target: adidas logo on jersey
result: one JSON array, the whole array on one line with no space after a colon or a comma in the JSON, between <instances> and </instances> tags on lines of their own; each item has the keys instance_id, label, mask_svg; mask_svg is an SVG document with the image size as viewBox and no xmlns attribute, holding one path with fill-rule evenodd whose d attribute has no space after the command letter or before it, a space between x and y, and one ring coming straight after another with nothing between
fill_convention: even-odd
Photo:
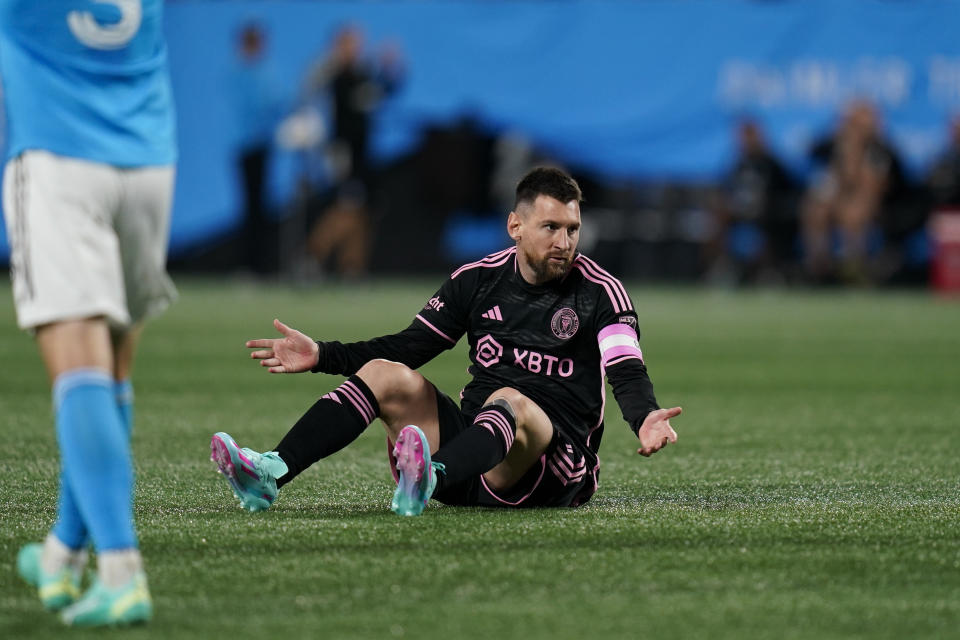
<instances>
[{"instance_id":1,"label":"adidas logo on jersey","mask_svg":"<svg viewBox=\"0 0 960 640\"><path fill-rule=\"evenodd\" d=\"M480 315L482 318L500 321L503 321L499 306L497 305Z\"/></svg>"}]
</instances>

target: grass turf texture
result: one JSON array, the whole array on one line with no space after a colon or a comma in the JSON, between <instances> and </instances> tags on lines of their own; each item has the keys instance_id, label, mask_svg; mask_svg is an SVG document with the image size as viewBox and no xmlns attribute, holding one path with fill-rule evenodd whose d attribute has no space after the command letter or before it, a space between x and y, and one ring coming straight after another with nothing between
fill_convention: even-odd
<instances>
[{"instance_id":1,"label":"grass turf texture","mask_svg":"<svg viewBox=\"0 0 960 640\"><path fill-rule=\"evenodd\" d=\"M674 421L681 441L650 459L641 458L614 402L609 401L600 490L586 507L574 510L501 511L430 506L420 518L399 518L387 510L392 490L381 429L372 426L352 448L316 465L283 490L275 507L261 515L242 512L208 460L210 434L226 429L244 446L268 449L319 395L337 385L338 378L313 375L271 376L246 357L245 338L271 336L274 315L318 338L359 339L402 328L435 289L436 281L301 290L180 281L182 300L146 332L136 373L136 514L156 607L154 622L129 634L145 638L275 637L593 638L936 638L952 636L960 625L960 401L960 306L917 293L713 293L697 290L631 289L641 318L643 348L662 406L684 405L684 415ZM45 378L31 339L15 330L9 288L0 288L5 310L0 316L0 433L7 455L1 507L0 637L48 637L60 624L16 577L12 564L20 544L43 538L55 514L57 457ZM443 389L454 395L467 379L462 344L422 370ZM101 632L75 631L71 637L101 637Z\"/></svg>"}]
</instances>

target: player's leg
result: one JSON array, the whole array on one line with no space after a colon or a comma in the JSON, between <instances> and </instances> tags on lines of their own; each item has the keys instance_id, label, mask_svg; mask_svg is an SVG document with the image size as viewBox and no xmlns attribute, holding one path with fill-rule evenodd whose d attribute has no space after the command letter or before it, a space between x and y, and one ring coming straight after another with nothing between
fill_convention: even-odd
<instances>
[{"instance_id":1,"label":"player's leg","mask_svg":"<svg viewBox=\"0 0 960 640\"><path fill-rule=\"evenodd\" d=\"M71 624L111 624L149 619L151 606L145 583L132 514L133 475L128 438L115 399L110 336L105 320L98 318L50 324L37 329L37 341L53 381L58 433L64 470L64 494L71 497L95 544L98 556L98 576L96 584L78 602L64 610L64 620ZM62 518L54 528L55 537L59 537Z\"/></svg>"},{"instance_id":2,"label":"player's leg","mask_svg":"<svg viewBox=\"0 0 960 640\"><path fill-rule=\"evenodd\" d=\"M318 399L283 437L273 450L261 453L248 448L240 448L232 437L224 432L215 433L211 441L211 458L228 481L242 507L253 512L269 508L275 500L278 490L316 462L344 448L354 441L379 414L379 406L373 392L358 375L353 375L332 391Z\"/></svg>"},{"instance_id":3,"label":"player's leg","mask_svg":"<svg viewBox=\"0 0 960 640\"><path fill-rule=\"evenodd\" d=\"M112 395L112 362L105 318L120 324L129 320L123 303L116 239L104 223L117 183L109 167L31 150L8 163L4 181L4 205L11 242L15 301L20 328L37 330L37 342L53 384L57 432L62 454L61 497L57 523L40 551L28 546L20 568L26 579L39 585L45 605L61 607L76 596L70 592L53 605L43 595L49 581L86 557L85 542L92 516L84 506L82 493L99 493L82 487L87 474L101 478L117 472L113 464L97 469L82 457L81 449L70 445L78 438L84 447L103 430L105 446L98 454L112 446L114 428L120 425ZM110 483L106 496L97 496L101 502L123 483ZM123 466L122 456L114 461ZM102 400L105 389L109 400Z\"/></svg>"},{"instance_id":4,"label":"player's leg","mask_svg":"<svg viewBox=\"0 0 960 640\"><path fill-rule=\"evenodd\" d=\"M110 395L120 428L120 441L106 448L111 458L125 463L124 475L129 481L115 483L115 493L110 499L116 514L110 524L111 534L102 534L88 521L98 554L98 579L79 602L64 611L63 618L69 624L80 626L124 623L148 620L153 612L133 521L133 473L130 440L133 416L132 368L143 320L164 310L177 295L165 271L167 238L172 200L174 172L171 166L121 170L107 167L116 189L109 192L111 208L104 207L113 233L109 235L112 251L104 254L110 258L100 272L108 271L104 295L119 300L127 316L121 319L111 318L110 346L111 364ZM79 497L80 506L86 517L85 498ZM117 506L125 504L122 514Z\"/></svg>"},{"instance_id":5,"label":"player's leg","mask_svg":"<svg viewBox=\"0 0 960 640\"><path fill-rule=\"evenodd\" d=\"M105 325L100 319L59 323L37 331L37 341L52 381L65 372L85 367L82 363L91 361L91 354L84 354L83 350L87 345L98 344L94 349L97 353L96 359L101 360L95 368L101 371L109 371L113 368L107 365L108 352L103 352L101 333ZM54 549L52 553L56 555L56 541L61 541L76 553L75 562L84 562L87 556L86 549L89 542L89 533L70 483L66 476L66 469L61 469L61 475L57 519L52 529L52 534L57 540L48 540L46 544ZM61 341L67 345L57 345Z\"/></svg>"},{"instance_id":6,"label":"player's leg","mask_svg":"<svg viewBox=\"0 0 960 640\"><path fill-rule=\"evenodd\" d=\"M50 549L47 554L53 568L68 560L80 571L86 566L87 559L86 546L88 542L88 532L75 498L69 484L65 478L61 478L58 514L51 536L45 543ZM127 437L131 435L133 423L133 403L134 397L131 379L132 358L139 330L124 332L110 331L114 357L114 398L121 416L121 421ZM54 603L63 602L64 598L56 597ZM58 608L55 603L53 608Z\"/></svg>"},{"instance_id":7,"label":"player's leg","mask_svg":"<svg viewBox=\"0 0 960 640\"><path fill-rule=\"evenodd\" d=\"M132 434L134 418L134 391L132 381L133 363L137 346L142 332L142 326L138 325L129 330L112 330L111 337L114 359L114 391L115 399L128 439Z\"/></svg>"},{"instance_id":8,"label":"player's leg","mask_svg":"<svg viewBox=\"0 0 960 640\"><path fill-rule=\"evenodd\" d=\"M166 251L175 172L172 167L157 166L125 171L121 176L124 186L121 210L115 221L123 273L123 289L130 318L130 324L112 328L111 335L113 348L116 401L128 436L132 433L134 417L134 393L132 381L133 369L136 353L146 320L167 308L176 298L176 290L166 272Z\"/></svg>"},{"instance_id":9,"label":"player's leg","mask_svg":"<svg viewBox=\"0 0 960 640\"><path fill-rule=\"evenodd\" d=\"M379 409L375 396L362 379L355 375L350 377L336 389L319 398L290 429L272 450L262 453L245 447L241 448L227 432L218 432L211 438L211 457L220 473L225 477L242 507L250 511L258 511L268 509L277 498L278 490L316 462L344 448L356 439L377 416Z\"/></svg>"},{"instance_id":10,"label":"player's leg","mask_svg":"<svg viewBox=\"0 0 960 640\"><path fill-rule=\"evenodd\" d=\"M133 473L130 440L133 416L132 369L142 324L147 318L164 310L176 297L176 292L165 271L167 241L172 200L174 171L172 167L157 166L139 169L120 170L108 168L117 188L110 193L109 221L112 225L112 246L108 295L120 300L127 318L111 322L110 348L113 375L110 381L110 394L121 429L121 441L112 451L113 458L125 461L129 483L118 483L114 502L127 505L122 530L126 532L122 540L103 541L92 525L91 532L98 551L98 580L79 602L64 612L64 620L73 625L113 624L148 620L152 614L152 607L133 521ZM119 518L110 525L117 531L119 526ZM81 511L85 509L81 498Z\"/></svg>"},{"instance_id":11,"label":"player's leg","mask_svg":"<svg viewBox=\"0 0 960 640\"><path fill-rule=\"evenodd\" d=\"M553 436L553 425L540 407L514 388L501 388L490 395L474 419L473 425L442 446L433 457L435 461L444 465L447 472L441 480L441 487L459 483L482 473L489 485L498 490L509 488L526 473L547 449Z\"/></svg>"},{"instance_id":12,"label":"player's leg","mask_svg":"<svg viewBox=\"0 0 960 640\"><path fill-rule=\"evenodd\" d=\"M50 324L37 329L36 340L54 386L54 403L58 436L62 450L64 442L71 442L78 424L87 414L94 420L107 409L102 399L109 380L109 345L105 323L97 318ZM87 561L88 529L71 476L68 460L64 457L61 470L57 519L42 546L29 545L22 550L18 560L20 572L28 582L38 587L43 605L52 610L62 609L80 597L80 578Z\"/></svg>"},{"instance_id":13,"label":"player's leg","mask_svg":"<svg viewBox=\"0 0 960 640\"><path fill-rule=\"evenodd\" d=\"M400 363L377 359L369 362L362 367L357 374L369 387L376 398L379 409L379 416L389 438L395 442L403 428L408 425L417 425L424 433L431 450L435 450L439 447L440 441L436 394L435 387L418 372Z\"/></svg>"},{"instance_id":14,"label":"player's leg","mask_svg":"<svg viewBox=\"0 0 960 640\"><path fill-rule=\"evenodd\" d=\"M58 434L64 470L64 494L69 496L94 542L98 555L98 573L100 581L109 588L120 588L128 584L142 568L132 514L133 474L128 435L116 403L112 370L112 348L109 329L104 318L93 318L46 325L37 329L37 342L53 382ZM56 536L61 537L65 503L62 499L60 519L53 529Z\"/></svg>"},{"instance_id":15,"label":"player's leg","mask_svg":"<svg viewBox=\"0 0 960 640\"><path fill-rule=\"evenodd\" d=\"M119 178L123 185L122 196L114 222L122 271L122 292L130 319L128 325L112 325L110 334L113 359L113 394L127 441L132 437L134 417L134 391L132 377L135 358L144 323L148 318L161 312L176 298L176 291L166 272L166 251L174 178L174 168L161 166L122 171Z\"/></svg>"},{"instance_id":16,"label":"player's leg","mask_svg":"<svg viewBox=\"0 0 960 640\"><path fill-rule=\"evenodd\" d=\"M3 185L3 205L7 230L11 246L11 276L19 326L24 329L31 329L42 320L49 321L58 314L44 307L55 298L49 294L49 270L45 261L37 262L37 254L46 250L51 239L45 227L51 224L48 209L53 205L46 197L49 170L44 165L48 160L35 153L26 153L10 160L5 167ZM28 544L21 549L17 561L19 573L30 584L38 588L42 603L49 609L60 609L79 597L79 582L87 556L84 546L87 534L85 525L72 497L65 477L61 471L57 522L42 544Z\"/></svg>"},{"instance_id":17,"label":"player's leg","mask_svg":"<svg viewBox=\"0 0 960 640\"><path fill-rule=\"evenodd\" d=\"M100 365L101 375L78 380L76 363L47 364L51 370L62 369L55 384L62 425L58 430L69 487L87 526L97 552L97 579L81 599L63 612L63 620L74 627L147 621L152 615L152 604L147 587L133 516L134 479L130 435L132 415L132 390L129 379L138 331L111 330L109 326L118 327L129 326L130 318L99 318L87 322L95 325L96 340L80 340L42 330L37 334L44 354L62 354L68 342L93 345L97 360L108 359ZM127 309L120 247L123 239L116 230L108 239L112 251L106 252L93 280L100 279L97 295L111 299Z\"/></svg>"},{"instance_id":18,"label":"player's leg","mask_svg":"<svg viewBox=\"0 0 960 640\"><path fill-rule=\"evenodd\" d=\"M176 298L176 290L166 272L167 242L175 173L171 166L157 166L124 171L121 178L124 187L120 210L114 221L123 273L123 290L130 319L130 324L112 327L111 337L113 346L116 401L128 435L132 432L134 416L134 395L132 377L136 352L146 320L166 309Z\"/></svg>"},{"instance_id":19,"label":"player's leg","mask_svg":"<svg viewBox=\"0 0 960 640\"><path fill-rule=\"evenodd\" d=\"M431 448L439 447L439 430L434 387L419 373L402 364L381 359L376 359L367 363L336 389L325 395L298 421L277 446L276 450L289 468L289 473L279 479L278 486L283 485L312 464L344 448L356 439L375 418L380 418L391 441L396 441L404 426L415 423L424 433Z\"/></svg>"},{"instance_id":20,"label":"player's leg","mask_svg":"<svg viewBox=\"0 0 960 640\"><path fill-rule=\"evenodd\" d=\"M440 446L440 430L436 388L419 373L402 364L383 360L375 360L366 364L358 373L375 393L379 406L379 416L386 430L388 439L393 445L391 453L397 478L397 485L391 503L391 510L400 515L417 515L422 512L437 485L443 466L432 461L430 453Z\"/></svg>"},{"instance_id":21,"label":"player's leg","mask_svg":"<svg viewBox=\"0 0 960 640\"><path fill-rule=\"evenodd\" d=\"M229 434L221 432L214 435L211 442L211 456L244 507L253 511L267 509L275 499L278 490L314 463L348 446L379 416L395 438L406 423L400 424L401 419L424 421L424 429L432 434L433 441L438 442L435 400L432 387L420 375L401 364L378 359L369 362L337 388L321 397L293 426L271 452L261 454L250 449L240 448ZM432 407L432 417L422 411L417 407ZM411 411L403 413L397 407L407 406Z\"/></svg>"},{"instance_id":22,"label":"player's leg","mask_svg":"<svg viewBox=\"0 0 960 640\"><path fill-rule=\"evenodd\" d=\"M471 425L449 440L444 442L434 458L446 464L446 475L441 477L445 485L437 490L441 501L453 497L453 504L478 504L486 506L575 506L589 499L596 487L595 479L588 474L584 455L577 451L576 445L555 429L550 419L538 404L513 388L502 388L490 395ZM465 483L457 486L468 486L472 474L480 475L479 483L467 489L468 502L461 502L462 493L439 493L453 487L449 483Z\"/></svg>"},{"instance_id":23,"label":"player's leg","mask_svg":"<svg viewBox=\"0 0 960 640\"><path fill-rule=\"evenodd\" d=\"M34 577L45 559L47 573L56 573L62 566L68 566L73 574L81 574L87 563L88 531L72 489L65 476L61 473L57 519L43 546L33 545L26 549L20 560L22 572ZM110 331L114 360L114 396L126 436L130 438L133 418L133 392L130 376L133 354L139 330L124 332ZM80 593L73 585L74 581L70 575L70 580L46 587L44 602L50 609L59 609L79 597ZM75 334L80 333L76 321L58 326L57 330ZM70 336L71 345L88 344L90 339L81 336ZM67 352L58 347L48 349L58 361ZM57 362L47 365L56 369L70 370L70 363ZM39 578L31 577L30 582L38 586Z\"/></svg>"},{"instance_id":24,"label":"player's leg","mask_svg":"<svg viewBox=\"0 0 960 640\"><path fill-rule=\"evenodd\" d=\"M410 398L401 395L401 417L393 423L398 426L413 419L406 404L416 400L429 415L416 417L429 427L428 436L411 426L404 427L397 435L395 452L399 477L393 504L394 511L402 515L418 515L432 495L452 488L482 474L487 486L495 490L508 489L520 480L541 457L550 445L554 434L552 423L540 407L514 388L502 388L491 394L470 425L437 447L440 430L435 389L427 383L430 392ZM411 465L414 478L405 485L404 464Z\"/></svg>"},{"instance_id":25,"label":"player's leg","mask_svg":"<svg viewBox=\"0 0 960 640\"><path fill-rule=\"evenodd\" d=\"M79 178L71 184L73 199L83 202L86 216L79 216L90 225L80 236L89 264L77 258L74 283L87 302L103 312L95 320L96 330L95 354L108 375L77 379L75 363L48 364L49 369L66 368L56 377L55 390L59 405L58 429L68 484L97 550L98 569L97 580L78 602L64 611L63 620L72 625L99 625L144 621L151 617L152 609L133 519L133 468L129 438L132 418L132 388L129 381L139 330L139 322L166 307L176 294L164 272L167 230L172 196L173 172L169 167L126 170L85 162L62 162ZM57 356L69 349L51 332L48 345L40 344L45 354ZM37 334L40 343L47 341L45 329ZM97 402L92 401L95 386Z\"/></svg>"},{"instance_id":26,"label":"player's leg","mask_svg":"<svg viewBox=\"0 0 960 640\"><path fill-rule=\"evenodd\" d=\"M497 391L488 398L487 404L497 405L499 400L506 401L515 415L516 427L515 437L505 457L494 467L483 474L488 486L496 490L504 490L513 486L540 458L550 445L554 432L552 422L540 406L513 388L505 388Z\"/></svg>"}]
</instances>

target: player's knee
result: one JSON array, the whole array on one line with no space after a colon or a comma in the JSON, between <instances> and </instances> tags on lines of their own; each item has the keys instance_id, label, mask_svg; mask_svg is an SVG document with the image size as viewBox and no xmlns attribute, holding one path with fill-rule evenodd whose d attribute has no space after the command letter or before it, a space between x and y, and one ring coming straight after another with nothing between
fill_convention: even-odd
<instances>
[{"instance_id":1,"label":"player's knee","mask_svg":"<svg viewBox=\"0 0 960 640\"><path fill-rule=\"evenodd\" d=\"M543 411L533 400L514 388L504 387L489 395L485 404L496 404L502 406L512 414L515 420L516 430L514 445L523 450L533 447L537 451L541 452L545 450L553 436L553 428L550 420Z\"/></svg>"},{"instance_id":2,"label":"player's knee","mask_svg":"<svg viewBox=\"0 0 960 640\"><path fill-rule=\"evenodd\" d=\"M371 377L369 378L386 377L394 375L401 370L409 368L404 364L380 358L376 358L368 361L357 371L357 375Z\"/></svg>"},{"instance_id":3,"label":"player's knee","mask_svg":"<svg viewBox=\"0 0 960 640\"><path fill-rule=\"evenodd\" d=\"M372 391L381 404L410 395L417 392L422 384L422 376L402 363L381 359L375 359L366 363L358 370L357 374Z\"/></svg>"},{"instance_id":4,"label":"player's knee","mask_svg":"<svg viewBox=\"0 0 960 640\"><path fill-rule=\"evenodd\" d=\"M523 417L529 413L528 409L532 401L516 389L509 387L503 387L490 394L484 404L495 404L504 407L514 418L519 423L524 422Z\"/></svg>"}]
</instances>

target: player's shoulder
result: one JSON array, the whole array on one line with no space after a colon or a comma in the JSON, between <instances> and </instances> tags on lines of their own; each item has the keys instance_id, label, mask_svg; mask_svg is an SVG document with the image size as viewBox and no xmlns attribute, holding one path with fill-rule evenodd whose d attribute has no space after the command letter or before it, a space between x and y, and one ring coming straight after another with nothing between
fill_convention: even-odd
<instances>
[{"instance_id":1,"label":"player's shoulder","mask_svg":"<svg viewBox=\"0 0 960 640\"><path fill-rule=\"evenodd\" d=\"M516 252L516 247L514 246L486 256L479 260L465 264L456 269L450 276L451 280L463 279L468 277L477 278L494 275L504 268L512 268L515 260Z\"/></svg>"},{"instance_id":2,"label":"player's shoulder","mask_svg":"<svg viewBox=\"0 0 960 640\"><path fill-rule=\"evenodd\" d=\"M582 253L578 253L573 262L572 270L581 275L583 286L593 289L600 298L608 300L616 313L621 313L627 311L633 311L634 307L627 290L619 279L611 274L596 262Z\"/></svg>"}]
</instances>

